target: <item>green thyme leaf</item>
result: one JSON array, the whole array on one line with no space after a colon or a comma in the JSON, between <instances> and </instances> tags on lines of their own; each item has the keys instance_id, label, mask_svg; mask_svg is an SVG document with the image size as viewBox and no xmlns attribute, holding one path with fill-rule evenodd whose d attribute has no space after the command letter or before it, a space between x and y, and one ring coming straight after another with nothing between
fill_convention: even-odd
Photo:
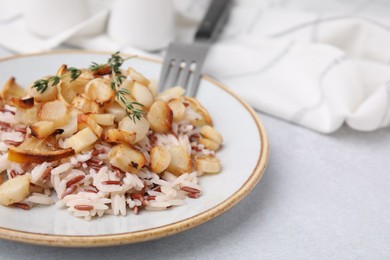
<instances>
[{"instance_id":1,"label":"green thyme leaf","mask_svg":"<svg viewBox=\"0 0 390 260\"><path fill-rule=\"evenodd\" d=\"M75 80L80 76L82 72L81 70L74 67L71 67L67 70L69 70L71 77L71 82Z\"/></svg>"}]
</instances>

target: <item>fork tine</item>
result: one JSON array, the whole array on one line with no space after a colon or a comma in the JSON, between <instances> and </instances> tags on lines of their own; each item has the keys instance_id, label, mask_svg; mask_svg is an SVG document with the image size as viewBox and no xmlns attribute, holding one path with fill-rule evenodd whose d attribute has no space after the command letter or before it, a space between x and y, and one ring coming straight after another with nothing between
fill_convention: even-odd
<instances>
[{"instance_id":1,"label":"fork tine","mask_svg":"<svg viewBox=\"0 0 390 260\"><path fill-rule=\"evenodd\" d=\"M196 66L195 70L193 74L192 82L188 82L186 89L186 95L194 97L196 94L199 87L199 83L201 78L201 65L200 67L197 63Z\"/></svg>"},{"instance_id":2,"label":"fork tine","mask_svg":"<svg viewBox=\"0 0 390 260\"><path fill-rule=\"evenodd\" d=\"M188 83L189 78L190 74L190 70L192 63L186 62L185 66L182 70L180 77L179 77L177 85L182 87L185 88Z\"/></svg>"},{"instance_id":3,"label":"fork tine","mask_svg":"<svg viewBox=\"0 0 390 260\"><path fill-rule=\"evenodd\" d=\"M180 65L181 63L182 62L178 60L180 59L176 59L175 62L176 63L172 66L170 72L169 70L169 75L167 81L168 88L173 87L176 82L181 69Z\"/></svg>"}]
</instances>

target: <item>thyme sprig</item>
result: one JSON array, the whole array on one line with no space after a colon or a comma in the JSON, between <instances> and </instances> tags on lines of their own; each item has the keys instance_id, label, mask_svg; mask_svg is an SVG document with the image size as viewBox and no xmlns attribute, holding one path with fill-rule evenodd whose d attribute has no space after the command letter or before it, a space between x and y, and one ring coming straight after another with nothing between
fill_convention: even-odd
<instances>
[{"instance_id":1,"label":"thyme sprig","mask_svg":"<svg viewBox=\"0 0 390 260\"><path fill-rule=\"evenodd\" d=\"M125 61L132 58L136 56L131 56L127 58L120 57L120 51L113 54L111 56L105 64L99 64L95 62L92 62L92 65L88 68L92 71L97 72L103 70L105 70L108 66L111 72L112 78L110 84L115 93L117 99L124 104L127 116L135 122L136 119L140 120L142 116L145 112L139 109L134 106L144 107L141 103L134 101L129 101L126 96L131 93L126 89L121 87L123 82L126 78L119 69Z\"/></svg>"},{"instance_id":2,"label":"thyme sprig","mask_svg":"<svg viewBox=\"0 0 390 260\"><path fill-rule=\"evenodd\" d=\"M90 65L89 70L93 72L96 72L101 75L111 74L112 76L110 84L111 88L115 91L115 95L117 99L124 104L127 116L135 122L136 119L140 120L142 116L145 112L135 106L142 108L144 104L134 101L129 101L126 96L131 93L126 89L121 87L123 80L127 78L122 73L120 69L122 65L125 61L137 56L132 56L125 58L121 57L119 51L111 55L107 62L108 63L101 64L94 62ZM70 67L66 73L62 75L58 76L52 76L46 79L40 79L35 81L32 87L42 94L47 90L49 86L52 87L58 85L61 79L67 76L70 76L71 82L77 79L81 75L82 71L74 67Z\"/></svg>"},{"instance_id":3,"label":"thyme sprig","mask_svg":"<svg viewBox=\"0 0 390 260\"><path fill-rule=\"evenodd\" d=\"M140 103L135 101L129 101L125 96L130 94L129 90L124 88L120 88L121 84L122 86L123 79L126 79L126 77L122 75L118 75L114 77L113 78L111 82L111 88L115 91L116 97L119 100L125 105L126 112L130 119L132 119L135 123L135 119L140 120L142 116L145 112L135 107L136 106L142 107L144 106Z\"/></svg>"},{"instance_id":4,"label":"thyme sprig","mask_svg":"<svg viewBox=\"0 0 390 260\"><path fill-rule=\"evenodd\" d=\"M36 88L38 92L42 94L46 91L49 86L53 87L59 84L60 80L66 76L70 76L71 80L71 82L75 80L81 75L82 71L74 67L70 67L69 69L68 67L68 72L62 75L58 76L52 76L46 79L40 79L35 81L32 87L32 88Z\"/></svg>"},{"instance_id":5,"label":"thyme sprig","mask_svg":"<svg viewBox=\"0 0 390 260\"><path fill-rule=\"evenodd\" d=\"M106 69L107 67L111 68L109 69L116 74L122 74L120 70L120 68L125 61L133 58L137 56L132 56L125 58L124 58L120 56L120 52L118 51L111 55L112 56L108 59L107 63L100 64L93 61L89 68L91 71L95 72Z\"/></svg>"}]
</instances>

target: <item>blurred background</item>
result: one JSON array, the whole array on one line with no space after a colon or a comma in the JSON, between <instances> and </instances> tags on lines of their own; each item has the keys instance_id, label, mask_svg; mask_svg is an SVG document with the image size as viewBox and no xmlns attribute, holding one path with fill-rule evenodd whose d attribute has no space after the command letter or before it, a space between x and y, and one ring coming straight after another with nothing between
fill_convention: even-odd
<instances>
[{"instance_id":1,"label":"blurred background","mask_svg":"<svg viewBox=\"0 0 390 260\"><path fill-rule=\"evenodd\" d=\"M230 18L221 35L210 51L203 71L215 77L242 97L257 111L267 130L270 144L270 159L266 173L251 194L230 211L214 220L184 233L164 239L117 248L90 250L43 248L0 240L1 252L5 258L15 256L15 251L21 256L61 258L60 253L69 258L83 256L87 259L117 255L129 258L129 251L135 259L144 259L146 252L155 259L260 259L389 259L390 225L389 183L390 119L390 0L235 0ZM86 49L144 55L163 59L166 48L171 41L190 42L209 4L209 0L118 0L114 1L94 0L0 0L0 57L16 54L62 49Z\"/></svg>"}]
</instances>

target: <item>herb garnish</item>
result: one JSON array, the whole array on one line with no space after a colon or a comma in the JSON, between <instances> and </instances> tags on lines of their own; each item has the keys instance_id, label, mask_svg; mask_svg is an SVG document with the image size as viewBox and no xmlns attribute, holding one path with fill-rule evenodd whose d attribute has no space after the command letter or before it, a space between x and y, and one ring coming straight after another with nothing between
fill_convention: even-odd
<instances>
[{"instance_id":1,"label":"herb garnish","mask_svg":"<svg viewBox=\"0 0 390 260\"><path fill-rule=\"evenodd\" d=\"M135 122L136 119L140 120L145 111L135 108L136 105L142 107L144 106L140 103L135 101L129 101L125 96L131 93L126 89L121 87L124 79L126 79L126 75L125 77L120 70L120 68L124 62L129 59L136 57L132 56L125 59L121 57L119 52L115 52L117 53L112 54L108 60L106 64L100 64L93 62L89 69L96 72L102 71L106 71L107 67L110 69L112 75L111 84L110 82L111 87L115 92L116 98L125 105L126 112L129 118Z\"/></svg>"},{"instance_id":2,"label":"herb garnish","mask_svg":"<svg viewBox=\"0 0 390 260\"><path fill-rule=\"evenodd\" d=\"M81 74L82 73L81 70L80 70L76 68L72 67L68 69L68 72L60 76L53 76L46 79L40 79L34 82L32 88L36 88L38 92L40 92L42 94L46 91L49 86L50 82L51 83L51 87L53 87L59 84L60 80L66 76L70 76L71 78L71 82L77 79Z\"/></svg>"},{"instance_id":3,"label":"herb garnish","mask_svg":"<svg viewBox=\"0 0 390 260\"><path fill-rule=\"evenodd\" d=\"M129 101L125 96L131 93L126 89L121 87L124 79L126 79L126 75L125 77L120 70L120 68L125 61L129 59L136 57L134 56L124 58L120 56L120 52L118 51L111 55L106 64L100 64L93 61L88 70L95 72L100 75L112 74L112 77L110 85L115 92L116 98L125 105L125 109L128 117L135 122L136 119L140 120L142 116L145 112L140 109L134 107L137 106L144 107L141 103L134 101ZM67 76L71 76L71 82L77 79L81 75L82 71L79 69L72 67L68 69L68 72L60 76L53 76L46 79L40 79L34 82L33 88L36 88L38 92L42 94L46 91L51 82L51 87L58 85L61 79Z\"/></svg>"}]
</instances>

